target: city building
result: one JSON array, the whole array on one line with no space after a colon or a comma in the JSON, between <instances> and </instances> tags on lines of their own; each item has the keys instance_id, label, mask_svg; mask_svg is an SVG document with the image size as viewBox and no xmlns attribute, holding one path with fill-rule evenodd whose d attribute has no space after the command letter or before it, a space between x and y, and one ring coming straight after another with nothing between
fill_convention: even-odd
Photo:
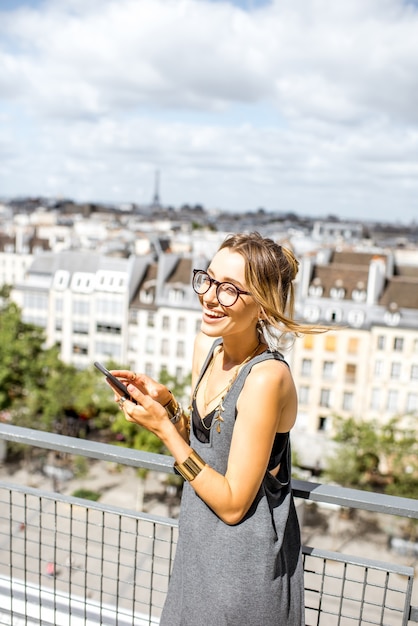
<instances>
[{"instance_id":1,"label":"city building","mask_svg":"<svg viewBox=\"0 0 418 626\"><path fill-rule=\"evenodd\" d=\"M192 268L204 268L226 234L218 230L188 230L185 223L145 221L136 211L125 214L106 212L100 231L94 227L100 220L97 213L64 225L61 218L49 219L45 212L17 219L0 233L0 284L13 284L12 296L21 308L24 320L41 326L45 331L48 346L58 344L62 359L80 368L89 368L94 361L113 362L156 377L163 371L183 382L190 373L194 338L200 326L200 306L191 286ZM299 395L299 413L294 435L294 446L303 465L310 468L321 468L332 448L333 415L385 421L395 416L417 416L418 406L418 248L405 238L396 246L377 246L361 226L347 223L312 221L310 238L307 225L286 229L275 220L269 226L267 213L261 211L257 217L262 221L251 228L283 242L285 235L300 257L300 270L296 286L296 311L299 321L329 326L328 332L296 338L285 355L292 369Z\"/></svg>"},{"instance_id":2,"label":"city building","mask_svg":"<svg viewBox=\"0 0 418 626\"><path fill-rule=\"evenodd\" d=\"M330 450L330 437L334 415L385 422L394 417L417 416L418 409L418 251L407 256L408 264L402 264L403 256L391 251L360 252L327 248L305 256L302 261L297 293L297 307L299 318L308 323L330 325L331 331L315 335L307 335L295 341L291 354L292 369L298 386L299 408L296 435L298 453L309 466L321 466Z\"/></svg>"}]
</instances>

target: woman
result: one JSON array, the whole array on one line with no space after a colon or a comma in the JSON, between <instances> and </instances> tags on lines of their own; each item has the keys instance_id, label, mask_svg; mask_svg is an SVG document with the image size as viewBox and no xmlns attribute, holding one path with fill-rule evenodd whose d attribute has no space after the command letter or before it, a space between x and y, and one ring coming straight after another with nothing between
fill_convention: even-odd
<instances>
[{"instance_id":1,"label":"woman","mask_svg":"<svg viewBox=\"0 0 418 626\"><path fill-rule=\"evenodd\" d=\"M175 468L185 479L179 524L179 539L169 588L161 619L161 626L302 626L304 622L303 574L299 527L290 486L291 471L289 433L295 422L297 410L297 397L291 373L279 350L280 339L287 333L312 332L293 321L293 281L297 273L298 263L290 251L255 233L228 236L206 270L194 270L193 283L203 309L201 331L196 338L193 361L191 418L186 416L167 388L146 377L123 370L113 370L113 374L128 384L129 391L138 404L121 398L120 405L127 419L147 428L161 439L175 459Z\"/></svg>"}]
</instances>

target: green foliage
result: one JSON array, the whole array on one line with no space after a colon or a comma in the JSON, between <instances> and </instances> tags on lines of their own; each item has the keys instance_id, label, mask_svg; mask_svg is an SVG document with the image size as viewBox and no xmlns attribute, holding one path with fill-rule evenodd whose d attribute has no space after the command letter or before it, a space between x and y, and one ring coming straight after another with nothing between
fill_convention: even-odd
<instances>
[{"instance_id":1,"label":"green foliage","mask_svg":"<svg viewBox=\"0 0 418 626\"><path fill-rule=\"evenodd\" d=\"M418 498L418 445L416 421L405 418L396 417L383 424L375 421L367 422L352 418L344 419L336 416L334 422L335 431L334 440L340 444L336 455L328 460L325 474L328 479L344 486L381 491L391 494L412 498Z\"/></svg>"},{"instance_id":2,"label":"green foliage","mask_svg":"<svg viewBox=\"0 0 418 626\"><path fill-rule=\"evenodd\" d=\"M159 378L159 382L169 388L173 394L177 399L185 399L188 395L186 389L190 388L191 382L191 374L187 375L186 377L181 380L179 380L175 377L169 374L168 374L167 370L163 368L160 373Z\"/></svg>"},{"instance_id":3,"label":"green foliage","mask_svg":"<svg viewBox=\"0 0 418 626\"><path fill-rule=\"evenodd\" d=\"M80 371L73 367L62 362L59 357L59 351L57 347L46 348L43 330L36 326L22 322L20 309L8 297L7 290L0 291L0 413L2 417L19 426L69 434L66 430L68 410L75 415L83 415L86 419L97 420L96 425L107 429L118 409L102 376L95 369Z\"/></svg>"},{"instance_id":4,"label":"green foliage","mask_svg":"<svg viewBox=\"0 0 418 626\"><path fill-rule=\"evenodd\" d=\"M93 501L96 501L100 499L101 495L100 493L87 489L81 488L76 490L72 493L73 498L74 497L75 497Z\"/></svg>"},{"instance_id":5,"label":"green foliage","mask_svg":"<svg viewBox=\"0 0 418 626\"><path fill-rule=\"evenodd\" d=\"M114 394L102 375L93 367L80 371L60 360L58 346L46 348L43 330L36 326L22 322L20 309L9 298L9 290L3 287L0 291L0 416L19 426L57 432L66 435L79 435L79 431L72 431L69 416L73 416L78 428L83 422L104 433L113 432L122 445L155 453L166 453L165 447L157 437L137 425L127 422L114 399ZM168 386L177 398L184 399L191 380L190 376L180 381L162 370L159 381ZM105 365L110 369L121 369L121 364L109 362ZM20 444L16 444L14 452L19 453ZM82 415L86 421L77 420Z\"/></svg>"}]
</instances>

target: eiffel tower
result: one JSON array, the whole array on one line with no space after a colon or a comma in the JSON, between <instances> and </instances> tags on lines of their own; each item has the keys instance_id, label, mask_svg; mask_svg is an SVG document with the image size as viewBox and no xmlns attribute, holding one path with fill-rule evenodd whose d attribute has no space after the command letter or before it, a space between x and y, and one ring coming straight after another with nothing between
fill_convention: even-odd
<instances>
[{"instance_id":1,"label":"eiffel tower","mask_svg":"<svg viewBox=\"0 0 418 626\"><path fill-rule=\"evenodd\" d=\"M152 208L159 208L161 207L159 191L160 181L160 175L159 170L156 170L155 175L155 183L154 194L153 199L151 204Z\"/></svg>"}]
</instances>

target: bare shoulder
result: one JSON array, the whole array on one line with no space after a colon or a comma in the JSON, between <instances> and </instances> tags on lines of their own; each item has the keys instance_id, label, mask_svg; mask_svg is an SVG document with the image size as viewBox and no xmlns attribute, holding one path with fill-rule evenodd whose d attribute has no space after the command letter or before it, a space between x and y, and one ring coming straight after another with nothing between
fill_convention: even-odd
<instances>
[{"instance_id":1,"label":"bare shoulder","mask_svg":"<svg viewBox=\"0 0 418 626\"><path fill-rule=\"evenodd\" d=\"M277 429L281 431L289 430L294 425L297 409L297 394L291 371L285 362L277 359L267 359L254 365L246 380L240 401L240 405L248 408L256 413L264 412L265 416L269 413L277 419Z\"/></svg>"},{"instance_id":2,"label":"bare shoulder","mask_svg":"<svg viewBox=\"0 0 418 626\"><path fill-rule=\"evenodd\" d=\"M284 388L287 386L294 386L292 374L287 364L283 360L270 358L260 362L253 367L249 378L252 385L259 386L263 386L270 385L274 387Z\"/></svg>"}]
</instances>

